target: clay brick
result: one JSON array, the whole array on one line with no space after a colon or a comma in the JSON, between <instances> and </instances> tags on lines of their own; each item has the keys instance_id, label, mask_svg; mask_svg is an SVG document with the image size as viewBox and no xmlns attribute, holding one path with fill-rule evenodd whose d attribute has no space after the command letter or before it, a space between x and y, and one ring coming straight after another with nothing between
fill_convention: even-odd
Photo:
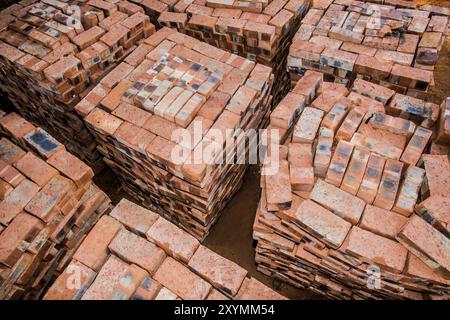
<instances>
[{"instance_id":1,"label":"clay brick","mask_svg":"<svg viewBox=\"0 0 450 320\"><path fill-rule=\"evenodd\" d=\"M189 261L200 244L195 238L165 219L158 219L150 228L146 234L147 238L151 241L155 243L160 247L165 250L168 254L176 259L186 263Z\"/></svg>"},{"instance_id":2,"label":"clay brick","mask_svg":"<svg viewBox=\"0 0 450 320\"><path fill-rule=\"evenodd\" d=\"M103 216L92 229L75 253L73 258L97 272L101 270L108 258L108 246L122 227L118 221L108 216Z\"/></svg>"},{"instance_id":3,"label":"clay brick","mask_svg":"<svg viewBox=\"0 0 450 320\"><path fill-rule=\"evenodd\" d=\"M386 105L392 96L393 97L395 92L392 90L369 82L364 80L356 79L353 85L352 90L355 92L380 102Z\"/></svg>"},{"instance_id":4,"label":"clay brick","mask_svg":"<svg viewBox=\"0 0 450 320\"><path fill-rule=\"evenodd\" d=\"M82 161L70 153L64 150L63 150L50 157L47 161L47 163L58 169L61 173L69 178L73 181L79 186L83 185L93 178L94 174L91 168Z\"/></svg>"},{"instance_id":5,"label":"clay brick","mask_svg":"<svg viewBox=\"0 0 450 320\"><path fill-rule=\"evenodd\" d=\"M304 143L308 143L312 144L315 138L324 114L324 112L320 110L314 108L306 107L301 114L299 119L295 126L293 135L292 142Z\"/></svg>"},{"instance_id":6,"label":"clay brick","mask_svg":"<svg viewBox=\"0 0 450 320\"><path fill-rule=\"evenodd\" d=\"M1 244L0 253L0 262L5 265L12 267L18 260L25 249L23 241L30 242L44 225L38 219L30 215L23 213L19 213L4 231L0 235Z\"/></svg>"},{"instance_id":7,"label":"clay brick","mask_svg":"<svg viewBox=\"0 0 450 320\"><path fill-rule=\"evenodd\" d=\"M110 256L99 271L97 276L92 284L83 295L82 300L125 300L130 298L142 281L148 274L142 269L134 265L129 265L114 256Z\"/></svg>"},{"instance_id":8,"label":"clay brick","mask_svg":"<svg viewBox=\"0 0 450 320\"><path fill-rule=\"evenodd\" d=\"M305 74L297 83L291 92L294 93L304 95L307 99L307 103L310 103L314 98L318 89L323 81L323 74L318 72L308 70Z\"/></svg>"},{"instance_id":9,"label":"clay brick","mask_svg":"<svg viewBox=\"0 0 450 320\"><path fill-rule=\"evenodd\" d=\"M236 297L237 300L284 300L287 299L276 292L255 279L251 278L249 279L245 279L243 284Z\"/></svg>"},{"instance_id":10,"label":"clay brick","mask_svg":"<svg viewBox=\"0 0 450 320\"><path fill-rule=\"evenodd\" d=\"M450 240L437 230L418 216L412 216L408 222L397 236L397 240L418 256L425 263L436 272L443 275L446 279L450 270L449 262L450 262L449 252Z\"/></svg>"},{"instance_id":11,"label":"clay brick","mask_svg":"<svg viewBox=\"0 0 450 320\"><path fill-rule=\"evenodd\" d=\"M365 206L364 201L320 179L316 183L311 194L310 198L333 212L342 218L353 224L357 224L361 216Z\"/></svg>"},{"instance_id":12,"label":"clay brick","mask_svg":"<svg viewBox=\"0 0 450 320\"><path fill-rule=\"evenodd\" d=\"M161 289L161 285L156 281L149 277L145 277L142 281L140 285L136 290L132 297L131 296L131 300L151 300L155 299Z\"/></svg>"},{"instance_id":13,"label":"clay brick","mask_svg":"<svg viewBox=\"0 0 450 320\"><path fill-rule=\"evenodd\" d=\"M202 300L206 298L211 289L211 285L177 261L169 257L163 263L156 273L154 279L183 299L188 300Z\"/></svg>"},{"instance_id":14,"label":"clay brick","mask_svg":"<svg viewBox=\"0 0 450 320\"><path fill-rule=\"evenodd\" d=\"M319 132L318 138L314 160L314 174L319 177L324 178L328 169L332 156L332 152L333 138L334 136L332 131L326 128L321 128Z\"/></svg>"},{"instance_id":15,"label":"clay brick","mask_svg":"<svg viewBox=\"0 0 450 320\"><path fill-rule=\"evenodd\" d=\"M157 214L140 206L135 204L127 199L122 199L112 211L109 215L118 220L123 224L134 232L140 235L145 235L150 228L156 221L160 217Z\"/></svg>"},{"instance_id":16,"label":"clay brick","mask_svg":"<svg viewBox=\"0 0 450 320\"><path fill-rule=\"evenodd\" d=\"M60 151L65 149L64 145L63 145L41 128L37 128L36 130L27 134L24 138L27 144L41 156L45 159L47 159L54 154Z\"/></svg>"},{"instance_id":17,"label":"clay brick","mask_svg":"<svg viewBox=\"0 0 450 320\"><path fill-rule=\"evenodd\" d=\"M420 190L425 173L425 170L414 166L409 166L405 172L402 184L400 187L395 205L393 211L397 212L406 216L409 216L414 210L419 194L419 190Z\"/></svg>"},{"instance_id":18,"label":"clay brick","mask_svg":"<svg viewBox=\"0 0 450 320\"><path fill-rule=\"evenodd\" d=\"M419 215L425 220L431 224L442 233L448 235L450 232L450 199L446 197L438 196L431 196L415 206L414 211Z\"/></svg>"},{"instance_id":19,"label":"clay brick","mask_svg":"<svg viewBox=\"0 0 450 320\"><path fill-rule=\"evenodd\" d=\"M197 273L201 275L216 287L221 290L232 296L235 296L242 284L247 274L247 271L238 265L203 246L200 246L189 262L188 266Z\"/></svg>"},{"instance_id":20,"label":"clay brick","mask_svg":"<svg viewBox=\"0 0 450 320\"><path fill-rule=\"evenodd\" d=\"M428 188L431 196L438 195L444 196L446 197L450 196L450 186L448 182L450 178L450 164L447 156L423 155L422 158L424 162L426 174Z\"/></svg>"},{"instance_id":21,"label":"clay brick","mask_svg":"<svg viewBox=\"0 0 450 320\"><path fill-rule=\"evenodd\" d=\"M294 119L301 113L306 105L306 100L303 95L297 94L290 92L283 98L273 111L270 116L270 123L275 126L280 128L289 129L293 124Z\"/></svg>"},{"instance_id":22,"label":"clay brick","mask_svg":"<svg viewBox=\"0 0 450 320\"><path fill-rule=\"evenodd\" d=\"M304 228L316 237L330 246L334 248L340 247L351 227L351 224L328 210L310 200L306 200L300 204L295 214L295 220L300 226Z\"/></svg>"},{"instance_id":23,"label":"clay brick","mask_svg":"<svg viewBox=\"0 0 450 320\"><path fill-rule=\"evenodd\" d=\"M29 122L17 114L18 113L13 112L5 116L0 119L0 126L7 132L12 136L17 139L21 139L26 135L35 130L35 127Z\"/></svg>"},{"instance_id":24,"label":"clay brick","mask_svg":"<svg viewBox=\"0 0 450 320\"><path fill-rule=\"evenodd\" d=\"M348 242L345 248L345 251L358 257L365 259L370 263L374 263L385 267L386 269L395 273L400 273L403 271L406 261L408 251L400 244L394 241L375 234L357 227L353 227L349 234Z\"/></svg>"},{"instance_id":25,"label":"clay brick","mask_svg":"<svg viewBox=\"0 0 450 320\"><path fill-rule=\"evenodd\" d=\"M367 205L364 211L359 227L372 232L381 236L395 240L396 235L398 234L404 225L408 222L407 218L401 215L391 211L376 207L371 205Z\"/></svg>"},{"instance_id":26,"label":"clay brick","mask_svg":"<svg viewBox=\"0 0 450 320\"><path fill-rule=\"evenodd\" d=\"M31 180L37 184L40 187L44 186L48 182L55 176L58 174L58 171L53 168L42 160L30 152L29 152L19 160L15 165L15 167Z\"/></svg>"},{"instance_id":27,"label":"clay brick","mask_svg":"<svg viewBox=\"0 0 450 320\"><path fill-rule=\"evenodd\" d=\"M356 147L353 152L352 157L349 163L344 177L341 185L341 189L350 193L356 195L358 191L364 176L365 170L369 159L370 153L366 150Z\"/></svg>"},{"instance_id":28,"label":"clay brick","mask_svg":"<svg viewBox=\"0 0 450 320\"><path fill-rule=\"evenodd\" d=\"M289 173L288 162L284 160L279 161L279 166L278 173L271 177L271 179L266 179L266 191L267 205L269 210L277 210L283 208L289 208L291 204L292 199L291 190L291 186L289 178Z\"/></svg>"},{"instance_id":29,"label":"clay brick","mask_svg":"<svg viewBox=\"0 0 450 320\"><path fill-rule=\"evenodd\" d=\"M1 138L0 141L0 159L7 163L7 164L12 165L26 154L26 152L19 147L14 144L9 140L5 138Z\"/></svg>"},{"instance_id":30,"label":"clay brick","mask_svg":"<svg viewBox=\"0 0 450 320\"><path fill-rule=\"evenodd\" d=\"M387 210L391 210L395 202L400 181L403 165L401 162L395 160L387 159L386 162L378 191L375 199L373 203L374 205Z\"/></svg>"},{"instance_id":31,"label":"clay brick","mask_svg":"<svg viewBox=\"0 0 450 320\"><path fill-rule=\"evenodd\" d=\"M125 261L131 264L135 264L146 270L150 275L154 274L162 262L165 258L165 252L152 243L122 228L108 246L109 250Z\"/></svg>"},{"instance_id":32,"label":"clay brick","mask_svg":"<svg viewBox=\"0 0 450 320\"><path fill-rule=\"evenodd\" d=\"M86 290L91 284L94 280L96 276L95 272L81 263L77 261L73 260L63 272L56 280L44 296L43 300L76 300L80 299ZM78 287L72 283L73 280L76 275L79 275L79 282L80 286Z\"/></svg>"},{"instance_id":33,"label":"clay brick","mask_svg":"<svg viewBox=\"0 0 450 320\"><path fill-rule=\"evenodd\" d=\"M331 162L327 172L325 181L339 187L341 184L353 151L353 145L341 139L336 147L334 154L331 160Z\"/></svg>"},{"instance_id":34,"label":"clay brick","mask_svg":"<svg viewBox=\"0 0 450 320\"><path fill-rule=\"evenodd\" d=\"M97 131L110 135L114 134L114 133L122 123L123 121L116 117L111 115L104 111L96 107L84 120L90 125Z\"/></svg>"},{"instance_id":35,"label":"clay brick","mask_svg":"<svg viewBox=\"0 0 450 320\"><path fill-rule=\"evenodd\" d=\"M339 128L336 133L336 140L342 140L349 141L357 130L363 119L366 113L363 109L358 106L358 107L351 109L346 116L342 124Z\"/></svg>"},{"instance_id":36,"label":"clay brick","mask_svg":"<svg viewBox=\"0 0 450 320\"><path fill-rule=\"evenodd\" d=\"M380 183L383 171L385 164L385 160L381 157L374 154L371 154L368 161L364 176L357 194L358 197L362 199L369 204L373 203L374 200L377 193L378 187Z\"/></svg>"}]
</instances>

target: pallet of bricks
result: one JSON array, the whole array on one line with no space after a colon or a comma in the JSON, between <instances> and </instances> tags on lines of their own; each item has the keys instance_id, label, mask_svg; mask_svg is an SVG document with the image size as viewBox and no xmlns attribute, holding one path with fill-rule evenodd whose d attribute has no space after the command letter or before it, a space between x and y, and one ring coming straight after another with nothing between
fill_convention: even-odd
<instances>
[{"instance_id":1,"label":"pallet of bricks","mask_svg":"<svg viewBox=\"0 0 450 320\"><path fill-rule=\"evenodd\" d=\"M300 288L306 288L335 299L450 299L450 162L450 97L440 106L404 95L360 79L356 80L350 91L342 84L323 82L323 73L308 71L272 113L269 128L292 133L281 136L279 158L270 157L263 167L263 173L269 168L277 168L276 174L261 175L262 192L254 224L253 236L256 241L256 261L258 270Z\"/></svg>"},{"instance_id":2,"label":"pallet of bricks","mask_svg":"<svg viewBox=\"0 0 450 320\"><path fill-rule=\"evenodd\" d=\"M245 133L253 129L258 129L262 123L267 122L270 110L270 94L273 78L270 68L214 47L169 28L164 27L148 38L115 69L106 77L75 107L95 137L106 162L122 180L124 188L144 205L159 213L200 239L204 239L226 203L240 186L246 168L244 156L248 152L238 152L238 145L250 149ZM188 134L188 138L176 139L183 134ZM104 92L103 97L95 92Z\"/></svg>"},{"instance_id":3,"label":"pallet of bricks","mask_svg":"<svg viewBox=\"0 0 450 320\"><path fill-rule=\"evenodd\" d=\"M109 212L111 207L109 198L92 182L93 172L86 164L65 150L64 146L42 129L34 126L16 113L5 114L1 112L0 125L0 299L38 299L69 263L74 253L86 235L102 215Z\"/></svg>"},{"instance_id":4,"label":"pallet of bricks","mask_svg":"<svg viewBox=\"0 0 450 320\"><path fill-rule=\"evenodd\" d=\"M327 81L333 81L349 85L358 77L392 89L400 93L423 99L427 98L427 94L434 86L433 70L438 58L439 52L446 41L448 32L450 9L427 5L418 7L414 1L392 0L371 2L367 1L339 0L318 0L315 8L308 12L294 38L289 54L287 64L291 79L295 83L307 69L323 72Z\"/></svg>"},{"instance_id":5,"label":"pallet of bricks","mask_svg":"<svg viewBox=\"0 0 450 320\"><path fill-rule=\"evenodd\" d=\"M301 21L311 4L311 0L269 0L245 1L223 0L180 0L169 3L165 1L142 1L141 5L160 3L162 12L158 12L153 16L158 25L177 28L181 32L201 40L211 45L242 56L256 62L264 64L272 68L275 78L273 89L274 103L280 100L289 90L289 80L286 70L286 62L290 44L295 33L298 29Z\"/></svg>"},{"instance_id":6,"label":"pallet of bricks","mask_svg":"<svg viewBox=\"0 0 450 320\"><path fill-rule=\"evenodd\" d=\"M47 300L217 300L237 299L242 300L277 300L285 298L255 279L248 277L247 271L235 263L223 257L200 244L198 240L162 217L127 200L123 199L108 215L103 216L84 240L68 266L43 297ZM73 286L74 274L79 276L77 286Z\"/></svg>"},{"instance_id":7,"label":"pallet of bricks","mask_svg":"<svg viewBox=\"0 0 450 320\"><path fill-rule=\"evenodd\" d=\"M61 141L69 150L98 171L101 167L102 163L93 138L73 108L99 80L113 68L130 52L136 47L137 42L153 33L155 29L141 7L126 1L105 2L100 0L79 1L67 0L23 0L0 12L0 90L6 93L18 112L27 119L42 126Z\"/></svg>"}]
</instances>

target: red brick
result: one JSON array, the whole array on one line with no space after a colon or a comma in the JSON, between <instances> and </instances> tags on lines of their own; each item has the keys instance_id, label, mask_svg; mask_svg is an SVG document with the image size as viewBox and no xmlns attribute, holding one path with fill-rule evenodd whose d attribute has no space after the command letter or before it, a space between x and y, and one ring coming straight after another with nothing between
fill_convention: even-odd
<instances>
[{"instance_id":1,"label":"red brick","mask_svg":"<svg viewBox=\"0 0 450 320\"><path fill-rule=\"evenodd\" d=\"M76 183L78 187L83 185L93 178L94 174L91 168L82 161L70 153L64 150L63 150L50 157L47 161L47 163L58 169L61 173L69 178Z\"/></svg>"},{"instance_id":2,"label":"red brick","mask_svg":"<svg viewBox=\"0 0 450 320\"><path fill-rule=\"evenodd\" d=\"M28 152L25 156L20 159L14 166L19 170L35 183L41 187L51 180L52 178L58 174L58 171L30 152Z\"/></svg>"},{"instance_id":3,"label":"red brick","mask_svg":"<svg viewBox=\"0 0 450 320\"><path fill-rule=\"evenodd\" d=\"M133 231L141 235L145 235L146 233L159 217L159 215L136 204L126 199L122 199L111 212L110 215L114 218L118 220L127 227Z\"/></svg>"},{"instance_id":4,"label":"red brick","mask_svg":"<svg viewBox=\"0 0 450 320\"><path fill-rule=\"evenodd\" d=\"M238 265L203 246L200 246L189 262L188 266L197 273L201 275L216 287L224 291L232 296L235 296L245 278L247 271Z\"/></svg>"},{"instance_id":5,"label":"red brick","mask_svg":"<svg viewBox=\"0 0 450 320\"><path fill-rule=\"evenodd\" d=\"M109 250L125 261L131 264L135 264L146 270L151 275L155 273L157 269L165 258L165 254L164 251L145 239L140 237L122 228L108 246Z\"/></svg>"},{"instance_id":6,"label":"red brick","mask_svg":"<svg viewBox=\"0 0 450 320\"><path fill-rule=\"evenodd\" d=\"M149 275L142 269L134 265L129 265L114 256L110 256L100 270L97 276L92 284L83 295L82 300L125 300L130 298L133 294L144 278Z\"/></svg>"},{"instance_id":7,"label":"red brick","mask_svg":"<svg viewBox=\"0 0 450 320\"><path fill-rule=\"evenodd\" d=\"M195 238L165 219L160 218L152 225L146 234L147 238L163 249L170 255L176 259L186 263L189 261L200 244Z\"/></svg>"},{"instance_id":8,"label":"red brick","mask_svg":"<svg viewBox=\"0 0 450 320\"><path fill-rule=\"evenodd\" d=\"M447 279L450 271L450 241L448 238L418 216L415 215L410 218L408 222L397 236L397 240L400 242L413 252L424 262L431 268L438 273L443 275Z\"/></svg>"},{"instance_id":9,"label":"red brick","mask_svg":"<svg viewBox=\"0 0 450 320\"><path fill-rule=\"evenodd\" d=\"M364 201L320 179L316 183L310 196L310 198L333 212L337 215L353 224L357 224L361 216L365 206Z\"/></svg>"},{"instance_id":10,"label":"red brick","mask_svg":"<svg viewBox=\"0 0 450 320\"><path fill-rule=\"evenodd\" d=\"M353 227L348 237L348 242L345 247L345 251L367 261L368 263L380 265L388 270L396 273L400 273L403 271L406 261L408 251L400 244L394 241L375 234L357 227Z\"/></svg>"},{"instance_id":11,"label":"red brick","mask_svg":"<svg viewBox=\"0 0 450 320\"><path fill-rule=\"evenodd\" d=\"M92 229L75 253L74 258L95 271L99 271L107 259L109 254L108 250L108 246L122 227L118 221L108 216L103 216Z\"/></svg>"},{"instance_id":12,"label":"red brick","mask_svg":"<svg viewBox=\"0 0 450 320\"><path fill-rule=\"evenodd\" d=\"M211 289L211 285L177 261L169 257L163 263L156 273L154 279L159 282L184 300L202 300L206 298Z\"/></svg>"}]
</instances>

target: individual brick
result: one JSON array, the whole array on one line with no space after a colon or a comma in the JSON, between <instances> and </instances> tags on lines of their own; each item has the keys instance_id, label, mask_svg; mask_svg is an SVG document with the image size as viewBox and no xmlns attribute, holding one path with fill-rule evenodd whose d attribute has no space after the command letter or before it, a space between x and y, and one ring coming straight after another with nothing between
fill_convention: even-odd
<instances>
[{"instance_id":1,"label":"individual brick","mask_svg":"<svg viewBox=\"0 0 450 320\"><path fill-rule=\"evenodd\" d=\"M153 275L164 259L165 255L164 251L155 246L154 244L122 228L108 246L109 250L125 261L131 264L135 264L146 270L151 275Z\"/></svg>"},{"instance_id":2,"label":"individual brick","mask_svg":"<svg viewBox=\"0 0 450 320\"><path fill-rule=\"evenodd\" d=\"M295 221L301 226L325 243L334 248L340 247L351 227L351 224L328 210L310 200L306 200L300 204L295 214Z\"/></svg>"},{"instance_id":3,"label":"individual brick","mask_svg":"<svg viewBox=\"0 0 450 320\"><path fill-rule=\"evenodd\" d=\"M345 220L353 224L357 224L361 216L365 206L364 201L320 179L316 183L312 191L310 198L333 212Z\"/></svg>"},{"instance_id":4,"label":"individual brick","mask_svg":"<svg viewBox=\"0 0 450 320\"><path fill-rule=\"evenodd\" d=\"M102 268L102 266L108 258L108 246L122 227L118 221L108 216L102 217L82 243L74 255L74 259L82 263L93 270L97 272Z\"/></svg>"},{"instance_id":5,"label":"individual brick","mask_svg":"<svg viewBox=\"0 0 450 320\"><path fill-rule=\"evenodd\" d=\"M414 166L409 166L405 172L404 179L398 193L398 195L393 211L395 211L408 217L414 210L417 200L419 196L419 190L420 190L425 173L425 170Z\"/></svg>"},{"instance_id":6,"label":"individual brick","mask_svg":"<svg viewBox=\"0 0 450 320\"><path fill-rule=\"evenodd\" d=\"M44 186L48 182L55 176L59 173L59 172L29 151L26 155L16 162L15 167L40 187Z\"/></svg>"},{"instance_id":7,"label":"individual brick","mask_svg":"<svg viewBox=\"0 0 450 320\"><path fill-rule=\"evenodd\" d=\"M227 293L228 295L235 296L242 284L247 274L247 271L231 261L222 257L216 253L203 246L200 246L189 262L188 266L193 270L205 278L217 288Z\"/></svg>"},{"instance_id":8,"label":"individual brick","mask_svg":"<svg viewBox=\"0 0 450 320\"><path fill-rule=\"evenodd\" d=\"M129 228L134 232L140 235L145 235L146 233L159 217L160 216L153 212L135 204L127 199L122 199L112 211L111 210L110 216L116 219Z\"/></svg>"},{"instance_id":9,"label":"individual brick","mask_svg":"<svg viewBox=\"0 0 450 320\"><path fill-rule=\"evenodd\" d=\"M444 197L450 196L450 188L448 184L449 176L449 172L450 164L447 156L431 155L423 155L422 158L424 162L425 169L428 189L431 196L437 195L446 196Z\"/></svg>"},{"instance_id":10,"label":"individual brick","mask_svg":"<svg viewBox=\"0 0 450 320\"><path fill-rule=\"evenodd\" d=\"M51 165L56 168L56 169L76 183L78 186L82 186L88 181L93 178L94 174L91 168L86 165L86 164L70 153L64 150L63 150L51 156L46 162Z\"/></svg>"},{"instance_id":11,"label":"individual brick","mask_svg":"<svg viewBox=\"0 0 450 320\"><path fill-rule=\"evenodd\" d=\"M357 196L362 199L368 204L372 204L376 196L377 192L382 176L386 160L385 159L374 154L370 154L369 158L361 184L358 191Z\"/></svg>"},{"instance_id":12,"label":"individual brick","mask_svg":"<svg viewBox=\"0 0 450 320\"><path fill-rule=\"evenodd\" d=\"M315 138L321 122L324 114L324 112L320 110L314 108L306 107L301 114L299 119L295 126L293 135L292 142L304 143L308 143L312 144Z\"/></svg>"},{"instance_id":13,"label":"individual brick","mask_svg":"<svg viewBox=\"0 0 450 320\"><path fill-rule=\"evenodd\" d=\"M158 219L150 228L147 232L146 235L148 239L156 244L166 251L171 256L186 263L190 260L194 253L200 245L198 241L191 235L175 226L175 225L164 219Z\"/></svg>"},{"instance_id":14,"label":"individual brick","mask_svg":"<svg viewBox=\"0 0 450 320\"><path fill-rule=\"evenodd\" d=\"M416 165L420 158L432 134L432 131L418 126L413 136L410 140L401 157L400 160L408 164L412 165Z\"/></svg>"},{"instance_id":15,"label":"individual brick","mask_svg":"<svg viewBox=\"0 0 450 320\"><path fill-rule=\"evenodd\" d=\"M375 234L357 227L353 227L349 234L348 241L345 247L345 251L367 260L370 263L378 264L395 273L401 273L405 265L408 251L400 244L394 241Z\"/></svg>"},{"instance_id":16,"label":"individual brick","mask_svg":"<svg viewBox=\"0 0 450 320\"><path fill-rule=\"evenodd\" d=\"M387 210L370 205L367 205L364 211L359 227L366 230L370 231L381 236L395 240L396 235L399 233L402 228L409 220L405 217L392 211Z\"/></svg>"},{"instance_id":17,"label":"individual brick","mask_svg":"<svg viewBox=\"0 0 450 320\"><path fill-rule=\"evenodd\" d=\"M325 181L334 185L338 187L341 185L343 179L354 148L352 144L345 141L341 140L336 147L336 148L326 175Z\"/></svg>"},{"instance_id":18,"label":"individual brick","mask_svg":"<svg viewBox=\"0 0 450 320\"><path fill-rule=\"evenodd\" d=\"M387 159L384 167L383 174L381 178L380 185L377 194L373 203L374 205L387 210L391 210L394 205L397 196L397 192L399 187L403 165L401 162L395 160Z\"/></svg>"},{"instance_id":19,"label":"individual brick","mask_svg":"<svg viewBox=\"0 0 450 320\"><path fill-rule=\"evenodd\" d=\"M276 292L272 290L254 278L245 279L245 280L238 293L236 298L240 300L284 300L285 298Z\"/></svg>"},{"instance_id":20,"label":"individual brick","mask_svg":"<svg viewBox=\"0 0 450 320\"><path fill-rule=\"evenodd\" d=\"M98 273L97 276L92 284L86 291L81 299L84 300L122 300L129 299L142 281L148 274L142 269L134 265L129 265L114 256L110 256Z\"/></svg>"},{"instance_id":21,"label":"individual brick","mask_svg":"<svg viewBox=\"0 0 450 320\"><path fill-rule=\"evenodd\" d=\"M367 164L369 160L370 153L366 150L356 147L353 152L351 159L349 163L340 187L341 189L350 193L356 195L362 182Z\"/></svg>"},{"instance_id":22,"label":"individual brick","mask_svg":"<svg viewBox=\"0 0 450 320\"><path fill-rule=\"evenodd\" d=\"M440 196L431 196L415 206L414 211L423 218L423 219L431 224L442 233L448 237L450 230L450 223L449 212L450 202L449 198Z\"/></svg>"},{"instance_id":23,"label":"individual brick","mask_svg":"<svg viewBox=\"0 0 450 320\"><path fill-rule=\"evenodd\" d=\"M448 248L450 244L450 240L418 216L413 216L404 227L397 236L397 240L400 242L413 252L424 262L431 268L437 272L447 277L449 270L449 261L450 261Z\"/></svg>"},{"instance_id":24,"label":"individual brick","mask_svg":"<svg viewBox=\"0 0 450 320\"><path fill-rule=\"evenodd\" d=\"M318 138L314 159L314 174L319 177L324 178L328 169L332 156L332 151L333 139L334 135L332 131L327 128L320 128Z\"/></svg>"},{"instance_id":25,"label":"individual brick","mask_svg":"<svg viewBox=\"0 0 450 320\"><path fill-rule=\"evenodd\" d=\"M77 261L72 261L68 266L52 285L45 295L43 299L46 300L76 300L80 299L86 290L93 282L97 274L92 270L81 263ZM80 285L79 287L72 283L71 278L76 274L80 276L79 281Z\"/></svg>"},{"instance_id":26,"label":"individual brick","mask_svg":"<svg viewBox=\"0 0 450 320\"><path fill-rule=\"evenodd\" d=\"M266 179L266 194L268 206L269 210L277 210L283 208L290 208L292 200L291 189L291 184L289 178L289 168L287 160L280 160L279 163L278 172L270 178L273 179Z\"/></svg>"},{"instance_id":27,"label":"individual brick","mask_svg":"<svg viewBox=\"0 0 450 320\"><path fill-rule=\"evenodd\" d=\"M212 286L207 282L192 272L180 263L170 257L165 259L161 266L157 271L154 277L154 279L183 299L188 300L202 300L206 298ZM178 275L175 278L174 275Z\"/></svg>"}]
</instances>

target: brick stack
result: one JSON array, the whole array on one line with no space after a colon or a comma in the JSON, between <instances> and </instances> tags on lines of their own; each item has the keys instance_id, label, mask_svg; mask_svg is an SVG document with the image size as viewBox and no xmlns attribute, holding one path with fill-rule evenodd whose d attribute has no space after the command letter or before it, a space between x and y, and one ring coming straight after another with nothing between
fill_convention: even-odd
<instances>
[{"instance_id":1,"label":"brick stack","mask_svg":"<svg viewBox=\"0 0 450 320\"><path fill-rule=\"evenodd\" d=\"M81 120L73 110L74 105L107 73L131 51L139 40L152 34L155 29L141 7L125 1L112 3L99 0L82 1L56 0L24 0L0 12L0 66L1 74L0 89L6 92L18 111L29 120L42 126L66 145L68 149L97 170L102 164L93 139Z\"/></svg>"},{"instance_id":2,"label":"brick stack","mask_svg":"<svg viewBox=\"0 0 450 320\"><path fill-rule=\"evenodd\" d=\"M35 127L15 113L6 114L2 113L0 120L1 137L0 144L0 299L39 298L46 289L70 262L75 251L85 236L102 215L110 211L110 199L92 182L93 172L87 165L65 150L64 146L43 130Z\"/></svg>"},{"instance_id":3,"label":"brick stack","mask_svg":"<svg viewBox=\"0 0 450 320\"><path fill-rule=\"evenodd\" d=\"M425 299L450 299L450 239L449 235L450 189L450 165L448 155L424 154L434 132L422 125L429 126L438 119L431 116L434 112L410 114L414 108L403 110L398 118L395 107L400 98L422 103L415 111L424 111L426 103L392 92L388 95L374 84L358 79L350 92L341 84L322 82L322 74L308 70L288 96L301 96L305 104L301 106L282 102L272 113L270 127L290 132L280 146L280 159L269 159L262 169L279 166L276 175L261 175L262 193L254 225L253 237L257 241L256 260L260 272L280 279L300 288L307 288L334 299ZM440 124L440 143L447 144L445 138L449 125L447 116ZM291 121L299 113L298 122ZM448 99L442 106L448 107Z\"/></svg>"},{"instance_id":4,"label":"brick stack","mask_svg":"<svg viewBox=\"0 0 450 320\"><path fill-rule=\"evenodd\" d=\"M270 102L270 93L273 75L270 68L216 48L169 28L163 28L148 38L115 69L108 74L75 108L83 116L86 123L97 139L100 151L105 157L105 161L120 177L126 190L151 209L163 215L199 239L206 237L211 226L226 203L240 186L246 165L236 165L237 147L224 141L235 134L236 144L243 145L247 139L242 135L238 136L231 131L256 129L267 122ZM190 134L189 139L177 140L176 134L180 132ZM230 155L233 163L227 162ZM173 154L180 154L177 160Z\"/></svg>"},{"instance_id":5,"label":"brick stack","mask_svg":"<svg viewBox=\"0 0 450 320\"><path fill-rule=\"evenodd\" d=\"M295 33L298 29L301 21L311 4L310 0L231 1L227 0L199 0L191 1L182 0L174 2L172 7L165 1L159 2L167 10L157 14L157 21L160 26L175 27L180 31L214 46L234 53L271 67L275 76L275 81L273 89L274 102L278 101L289 91L289 81L286 71L286 62L290 43ZM140 4L149 3L153 4L160 1L144 1Z\"/></svg>"},{"instance_id":6,"label":"brick stack","mask_svg":"<svg viewBox=\"0 0 450 320\"><path fill-rule=\"evenodd\" d=\"M327 80L351 85L354 79L361 78L394 90L400 93L423 99L427 97L427 93L434 85L433 71L440 51L447 38L450 11L446 8L431 6L419 6L412 1L392 0L376 3L348 0L321 0L304 18L291 46L287 63L292 82L296 82L305 70L316 70L324 73Z\"/></svg>"},{"instance_id":7,"label":"brick stack","mask_svg":"<svg viewBox=\"0 0 450 320\"><path fill-rule=\"evenodd\" d=\"M198 240L162 217L127 200L123 199L112 211L109 215L103 216L84 240L67 268L43 297L48 300L164 300L200 300L257 299L272 300L285 298L253 278L247 277L247 271L235 263L221 256L200 244Z\"/></svg>"}]
</instances>

